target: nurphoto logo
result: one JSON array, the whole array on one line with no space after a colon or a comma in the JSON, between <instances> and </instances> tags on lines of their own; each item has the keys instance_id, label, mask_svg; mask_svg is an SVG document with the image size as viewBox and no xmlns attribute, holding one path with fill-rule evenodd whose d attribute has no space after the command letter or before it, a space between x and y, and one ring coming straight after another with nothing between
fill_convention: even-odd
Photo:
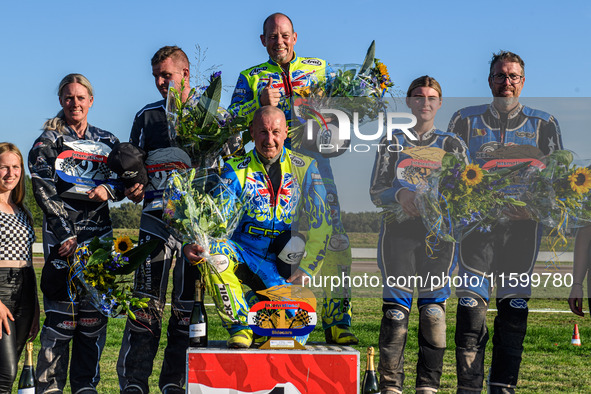
<instances>
[{"instance_id":1,"label":"nurphoto logo","mask_svg":"<svg viewBox=\"0 0 591 394\"><path fill-rule=\"evenodd\" d=\"M321 153L326 152L343 151L366 152L370 151L372 147L380 148L384 145L389 152L402 152L403 146L397 143L389 144L379 143L383 136L384 132L384 117L385 119L387 140L391 142L394 130L400 130L411 140L416 141L417 137L411 133L409 129L415 126L417 122L416 118L412 113L396 112L379 112L377 119L377 131L367 134L360 130L359 112L352 112L353 121L350 120L350 115L341 110L335 109L320 109L319 111L324 119L330 119L330 122L326 122L321 125L321 129L315 137L314 126L315 120L309 118L306 123L306 138L310 141L316 140L318 148ZM377 141L374 143L358 143L351 146L351 129L356 138L362 141Z\"/></svg>"}]
</instances>

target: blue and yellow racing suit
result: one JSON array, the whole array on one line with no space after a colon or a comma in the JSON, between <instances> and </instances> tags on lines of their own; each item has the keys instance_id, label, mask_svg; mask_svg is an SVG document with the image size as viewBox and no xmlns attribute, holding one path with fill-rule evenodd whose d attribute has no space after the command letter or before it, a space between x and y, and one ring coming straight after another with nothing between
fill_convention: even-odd
<instances>
[{"instance_id":1,"label":"blue and yellow racing suit","mask_svg":"<svg viewBox=\"0 0 591 394\"><path fill-rule=\"evenodd\" d=\"M459 276L476 280L463 280L470 284L457 289L458 301L456 332L456 355L458 375L458 388L479 391L482 387L484 376L484 354L488 336L486 313L492 285L489 281L490 275L531 275L535 263L542 234L542 226L532 220L511 220L506 223L499 223L488 233L472 232L461 242L459 254ZM512 145L526 145L537 147L545 156L562 147L560 129L553 115L518 104L510 113L501 113L491 104L463 108L456 112L450 121L449 130L460 136L467 144L474 162L493 169L519 162L529 158L503 158L497 150ZM490 386L514 388L517 382L527 324L528 307L527 302L531 294L531 286L511 286L505 281L497 281L497 314L494 325L493 353L489 381Z\"/></svg>"},{"instance_id":2,"label":"blue and yellow racing suit","mask_svg":"<svg viewBox=\"0 0 591 394\"><path fill-rule=\"evenodd\" d=\"M324 80L326 76L330 74L330 68L325 60L314 58L305 58L294 55L294 59L290 63L289 72L285 72L280 65L271 59L266 62L242 71L239 76L228 111L236 115L246 117L250 122L256 110L262 106L259 99L261 91L271 83L272 87L280 90L281 96L278 106L284 113L289 126L292 120L292 98L298 95L298 90L305 88L316 82Z\"/></svg>"},{"instance_id":3,"label":"blue and yellow racing suit","mask_svg":"<svg viewBox=\"0 0 591 394\"><path fill-rule=\"evenodd\" d=\"M245 195L246 209L231 239L213 243L210 247L211 258L215 263L221 278L214 276L213 280L216 285L218 312L222 317L223 324L231 334L247 328L248 307L240 282L242 281L254 290L260 290L274 286L286 284L286 280L278 273L276 265L276 255L270 251L273 240L281 233L298 231L298 221L302 214L307 216L308 221L305 254L300 263L299 268L310 276L317 274L322 266L331 232L330 212L325 203L326 194L320 174L313 159L284 148L280 158L281 180L276 194L264 166L254 149L243 157L232 159L226 162L221 176L238 196Z\"/></svg>"},{"instance_id":4,"label":"blue and yellow racing suit","mask_svg":"<svg viewBox=\"0 0 591 394\"><path fill-rule=\"evenodd\" d=\"M261 106L259 99L260 93L271 82L274 89L279 89L282 95L278 106L284 113L289 126L298 121L292 113L292 98L298 95L298 91L307 87L314 83L331 77L332 70L326 61L318 58L306 57L299 57L294 54L294 59L290 62L289 72L285 72L280 65L270 59L266 62L242 71L239 77L233 94L229 111L237 115L244 116L251 120L256 110ZM349 240L341 220L339 200L332 170L329 159L317 152L294 146L291 148L315 159L327 192L327 201L330 208L333 228L325 260L321 274L325 276L349 276L352 260ZM349 289L345 287L340 287L331 291L326 288L322 313L323 329L339 324L351 326L351 306L349 300ZM286 146L290 147L291 138L286 141Z\"/></svg>"}]
</instances>

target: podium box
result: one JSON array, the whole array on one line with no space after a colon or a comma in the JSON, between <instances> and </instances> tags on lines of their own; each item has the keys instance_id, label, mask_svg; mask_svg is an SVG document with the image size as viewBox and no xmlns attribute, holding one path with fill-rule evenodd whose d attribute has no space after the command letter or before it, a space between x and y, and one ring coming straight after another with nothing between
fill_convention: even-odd
<instances>
[{"instance_id":1,"label":"podium box","mask_svg":"<svg viewBox=\"0 0 591 394\"><path fill-rule=\"evenodd\" d=\"M241 394L245 393L268 394L354 394L359 393L359 352L352 347L317 344L308 344L305 350L268 350L250 349L240 350L227 348L225 341L210 341L208 348L188 348L187 353L187 393L196 394Z\"/></svg>"}]
</instances>

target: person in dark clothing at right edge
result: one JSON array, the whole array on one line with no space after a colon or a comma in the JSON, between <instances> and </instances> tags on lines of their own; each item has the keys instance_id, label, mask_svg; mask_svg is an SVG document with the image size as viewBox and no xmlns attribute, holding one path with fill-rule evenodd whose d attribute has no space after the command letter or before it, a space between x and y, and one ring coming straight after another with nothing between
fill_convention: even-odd
<instances>
[{"instance_id":1,"label":"person in dark clothing at right edge","mask_svg":"<svg viewBox=\"0 0 591 394\"><path fill-rule=\"evenodd\" d=\"M149 307L134 312L138 320L127 319L117 366L120 387L123 393L149 393L148 381L159 345L169 272L175 254L176 260L173 272L172 312L169 322L167 336L168 340L160 375L159 386L163 393L184 393L183 387L185 378L185 353L189 343L188 336L189 321L193 303L195 281L198 276L198 267L189 265L182 256L182 244L171 235L162 219L162 195L165 188L168 174L171 170L191 167L191 161L188 155L175 145L167 125L165 106L170 81L174 81L178 88L184 79L183 101L187 99L190 89L189 61L185 53L177 46L165 46L157 51L151 61L156 86L164 99L145 106L135 117L129 141L147 153L146 163L149 181L147 186L137 183L126 190L126 196L136 203L145 198L140 227L140 243L155 238L159 240L159 244L135 273L135 292L138 297L150 297Z\"/></svg>"},{"instance_id":2,"label":"person in dark clothing at right edge","mask_svg":"<svg viewBox=\"0 0 591 394\"><path fill-rule=\"evenodd\" d=\"M498 222L489 233L472 232L460 243L459 262L459 275L475 276L482 285L477 287L464 286L457 288L458 304L455 340L457 365L458 393L468 393L481 392L484 378L484 356L488 335L486 316L490 294L489 274L494 274L496 279L496 303L498 311L494 324L493 349L492 360L488 382L488 393L514 393L517 383L527 325L528 301L531 294L531 286L509 286L507 279L509 274L531 274L535 263L542 234L542 226L531 219L525 210L516 208L506 208L504 214L510 220ZM467 143L473 162L492 168L505 166L512 160L502 159L497 151L511 145L528 145L539 149L544 156L562 148L560 129L555 118L546 112L530 108L519 103L519 97L525 81L523 60L513 52L502 51L492 56L488 81L494 98L492 103L464 108L456 112L450 122L449 131L457 134Z\"/></svg>"}]
</instances>

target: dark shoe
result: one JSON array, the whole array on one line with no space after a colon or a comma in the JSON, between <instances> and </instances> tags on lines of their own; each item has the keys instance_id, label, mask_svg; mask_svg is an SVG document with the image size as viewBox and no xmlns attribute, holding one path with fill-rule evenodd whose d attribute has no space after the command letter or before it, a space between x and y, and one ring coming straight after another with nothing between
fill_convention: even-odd
<instances>
[{"instance_id":1,"label":"dark shoe","mask_svg":"<svg viewBox=\"0 0 591 394\"><path fill-rule=\"evenodd\" d=\"M162 390L162 394L184 394L185 392L186 391L182 388L174 384L166 384Z\"/></svg>"},{"instance_id":2,"label":"dark shoe","mask_svg":"<svg viewBox=\"0 0 591 394\"><path fill-rule=\"evenodd\" d=\"M135 386L129 386L125 388L121 391L121 394L144 394L142 390L137 386L133 385Z\"/></svg>"}]
</instances>

